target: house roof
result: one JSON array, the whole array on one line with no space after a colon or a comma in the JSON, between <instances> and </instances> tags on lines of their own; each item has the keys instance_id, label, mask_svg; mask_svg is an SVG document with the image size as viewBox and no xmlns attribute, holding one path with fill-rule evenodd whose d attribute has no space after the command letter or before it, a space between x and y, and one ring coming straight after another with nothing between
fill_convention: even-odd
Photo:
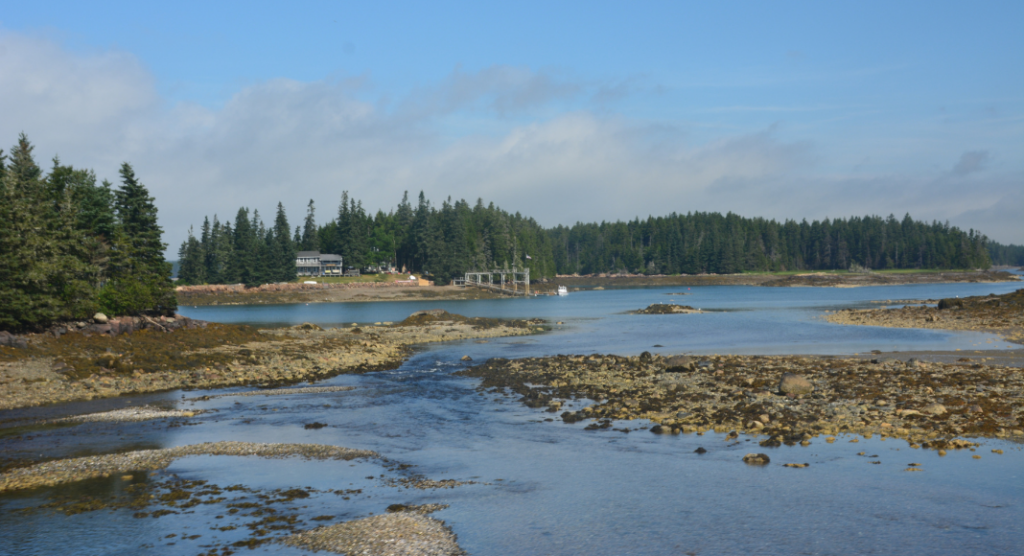
<instances>
[{"instance_id":1,"label":"house roof","mask_svg":"<svg viewBox=\"0 0 1024 556\"><path fill-rule=\"evenodd\" d=\"M320 257L321 262L341 262L343 258L339 255L331 254L321 254Z\"/></svg>"},{"instance_id":2,"label":"house roof","mask_svg":"<svg viewBox=\"0 0 1024 556\"><path fill-rule=\"evenodd\" d=\"M320 251L299 251L296 255L297 258L315 258L320 256Z\"/></svg>"}]
</instances>

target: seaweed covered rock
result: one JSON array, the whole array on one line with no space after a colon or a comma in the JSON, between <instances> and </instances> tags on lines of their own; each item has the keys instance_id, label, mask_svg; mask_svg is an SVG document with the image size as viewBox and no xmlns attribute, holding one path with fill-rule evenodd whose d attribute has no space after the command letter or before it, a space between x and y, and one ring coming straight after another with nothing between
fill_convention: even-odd
<instances>
[{"instance_id":1,"label":"seaweed covered rock","mask_svg":"<svg viewBox=\"0 0 1024 556\"><path fill-rule=\"evenodd\" d=\"M637 310L635 314L681 314L698 313L699 311L689 306L673 304L656 303L651 305L644 309Z\"/></svg>"},{"instance_id":2,"label":"seaweed covered rock","mask_svg":"<svg viewBox=\"0 0 1024 556\"><path fill-rule=\"evenodd\" d=\"M810 393L814 391L814 387L812 383L802 376L792 373L787 372L782 375L779 384L779 392L783 394L792 394L797 395Z\"/></svg>"}]
</instances>

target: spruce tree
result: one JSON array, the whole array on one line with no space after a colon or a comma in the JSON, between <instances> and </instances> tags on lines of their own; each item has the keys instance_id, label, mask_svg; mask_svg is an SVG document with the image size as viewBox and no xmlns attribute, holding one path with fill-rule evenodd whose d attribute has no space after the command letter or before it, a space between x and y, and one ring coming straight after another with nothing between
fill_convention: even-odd
<instances>
[{"instance_id":1,"label":"spruce tree","mask_svg":"<svg viewBox=\"0 0 1024 556\"><path fill-rule=\"evenodd\" d=\"M157 209L146 187L138 181L130 164L126 162L120 167L121 185L114 193L117 224L113 238L110 278L101 293L101 301L107 309L117 314L138 314L150 312L158 314L173 314L177 304L171 280L171 265L165 261L163 253L166 246L161 240L162 230L157 221Z\"/></svg>"}]
</instances>

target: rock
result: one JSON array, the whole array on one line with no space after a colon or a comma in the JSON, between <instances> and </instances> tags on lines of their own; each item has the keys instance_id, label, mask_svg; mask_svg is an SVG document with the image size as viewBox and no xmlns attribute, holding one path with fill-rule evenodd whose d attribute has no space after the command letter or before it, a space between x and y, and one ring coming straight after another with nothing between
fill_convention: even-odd
<instances>
[{"instance_id":1,"label":"rock","mask_svg":"<svg viewBox=\"0 0 1024 556\"><path fill-rule=\"evenodd\" d=\"M425 310L417 311L411 314L410 317L422 316L432 316L439 317L447 314L447 311L440 309L431 309L429 310Z\"/></svg>"},{"instance_id":2,"label":"rock","mask_svg":"<svg viewBox=\"0 0 1024 556\"><path fill-rule=\"evenodd\" d=\"M707 450L702 447L699 447L693 452L699 454L703 454L707 453Z\"/></svg>"},{"instance_id":3,"label":"rock","mask_svg":"<svg viewBox=\"0 0 1024 556\"><path fill-rule=\"evenodd\" d=\"M915 358L911 358L906 362L906 366L908 367L915 368L919 367L919 361Z\"/></svg>"},{"instance_id":4,"label":"rock","mask_svg":"<svg viewBox=\"0 0 1024 556\"><path fill-rule=\"evenodd\" d=\"M770 458L766 454L760 453L747 453L743 458L743 462L749 465L766 465L770 463Z\"/></svg>"},{"instance_id":5,"label":"rock","mask_svg":"<svg viewBox=\"0 0 1024 556\"><path fill-rule=\"evenodd\" d=\"M805 378L799 375L787 372L782 375L779 384L779 392L786 394L793 394L797 395L810 393L814 391L814 386Z\"/></svg>"},{"instance_id":6,"label":"rock","mask_svg":"<svg viewBox=\"0 0 1024 556\"><path fill-rule=\"evenodd\" d=\"M674 356L667 359L665 363L666 368L666 372L674 373L685 372L692 372L695 368L693 360L689 357L683 356Z\"/></svg>"},{"instance_id":7,"label":"rock","mask_svg":"<svg viewBox=\"0 0 1024 556\"><path fill-rule=\"evenodd\" d=\"M923 413L933 415L941 415L946 413L947 409L942 404L935 403L922 407L920 411Z\"/></svg>"},{"instance_id":8,"label":"rock","mask_svg":"<svg viewBox=\"0 0 1024 556\"><path fill-rule=\"evenodd\" d=\"M472 358L468 355L464 355L461 359L461 361L465 361L468 362L472 361Z\"/></svg>"},{"instance_id":9,"label":"rock","mask_svg":"<svg viewBox=\"0 0 1024 556\"><path fill-rule=\"evenodd\" d=\"M93 317L94 321L99 324L106 324L109 320L107 316L101 312L97 312Z\"/></svg>"},{"instance_id":10,"label":"rock","mask_svg":"<svg viewBox=\"0 0 1024 556\"><path fill-rule=\"evenodd\" d=\"M322 331L323 329L319 326L315 324L307 322L292 327L297 330L310 331Z\"/></svg>"},{"instance_id":11,"label":"rock","mask_svg":"<svg viewBox=\"0 0 1024 556\"><path fill-rule=\"evenodd\" d=\"M652 354L647 351L643 351L639 357L639 361L644 364L649 364L652 362L653 358Z\"/></svg>"},{"instance_id":12,"label":"rock","mask_svg":"<svg viewBox=\"0 0 1024 556\"><path fill-rule=\"evenodd\" d=\"M649 430L653 433L658 434L669 434L671 431L670 427L659 425L655 425Z\"/></svg>"},{"instance_id":13,"label":"rock","mask_svg":"<svg viewBox=\"0 0 1024 556\"><path fill-rule=\"evenodd\" d=\"M27 339L17 336L5 331L0 331L0 346L4 346L18 348L27 348Z\"/></svg>"},{"instance_id":14,"label":"rock","mask_svg":"<svg viewBox=\"0 0 1024 556\"><path fill-rule=\"evenodd\" d=\"M748 424L748 428L752 428L758 430L760 430L764 428L764 424L762 422L758 421L752 421Z\"/></svg>"}]
</instances>

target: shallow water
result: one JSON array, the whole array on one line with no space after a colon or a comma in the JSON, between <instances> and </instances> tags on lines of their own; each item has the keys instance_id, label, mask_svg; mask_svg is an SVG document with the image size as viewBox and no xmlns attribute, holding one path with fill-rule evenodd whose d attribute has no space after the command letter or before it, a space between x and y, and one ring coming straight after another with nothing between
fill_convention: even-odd
<instances>
[{"instance_id":1,"label":"shallow water","mask_svg":"<svg viewBox=\"0 0 1024 556\"><path fill-rule=\"evenodd\" d=\"M187 314L199 318L287 323L311 321L323 324L399 320L414 310L439 306L468 316L538 316L567 323L556 332L532 337L430 345L394 371L336 377L321 384L357 386L354 391L267 397L225 397L199 402L183 401L204 392L161 394L147 399L215 411L193 419L199 425L170 428L162 421L121 425L95 423L41 432L28 439L0 439L4 457L75 454L87 449L106 451L132 446L161 447L219 440L320 443L375 450L432 479L474 480L481 484L425 491L384 487L379 475L399 476L376 462L317 462L226 457L192 457L178 460L160 476L202 479L224 486L239 483L260 488L364 489L347 501L322 491L300 502L295 510L312 528L314 515L334 515L334 522L380 513L391 503L444 503L451 507L433 515L448 522L470 555L681 554L1015 554L1024 542L1024 455L1019 444L986 440L976 452L951 452L945 457L893 440L841 438L833 445L816 438L810 447L761 448L752 441L726 442L721 434L657 436L643 430L643 421L615 423L635 432L582 431L583 424L567 425L541 410L527 408L498 392L477 393L477 380L450 375L465 365L458 358L517 357L561 353L665 351L769 353L851 353L869 350L1003 347L988 335L836 326L819 319L822 310L870 304L872 300L934 298L1011 291L1017 283L846 289L694 288L687 297L665 296L679 288L574 293L566 298L435 303L398 303L195 309ZM223 506L196 506L196 513L139 519L126 509L69 516L46 510L23 514L15 509L38 504L59 488L0 498L0 554L101 554L197 554L211 541L228 542L246 537L248 530L210 531ZM667 300L723 312L698 315L632 316L624 312ZM773 464L759 469L741 463L743 453L768 452ZM256 553L305 554L273 543L256 549ZM776 465L788 462L811 463L807 469L790 469ZM304 430L304 423L327 422L327 429ZM119 487L108 482L90 487L106 493ZM903 471L911 463L921 463L922 472ZM196 540L181 540L185 534L203 534Z\"/></svg>"}]
</instances>

